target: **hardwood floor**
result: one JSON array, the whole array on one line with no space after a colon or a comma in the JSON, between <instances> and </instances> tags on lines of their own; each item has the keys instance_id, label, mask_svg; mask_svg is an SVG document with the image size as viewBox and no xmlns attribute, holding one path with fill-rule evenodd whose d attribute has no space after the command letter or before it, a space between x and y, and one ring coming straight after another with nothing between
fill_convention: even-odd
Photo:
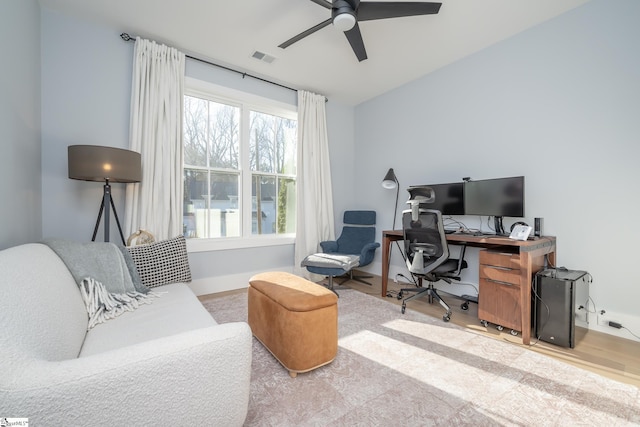
<instances>
[{"instance_id":1,"label":"hardwood floor","mask_svg":"<svg viewBox=\"0 0 640 427\"><path fill-rule=\"evenodd\" d=\"M583 328L576 328L576 343L574 349L557 346L543 341L537 341L533 336L529 349L555 358L615 380L640 387L640 342L621 338L608 334ZM470 304L467 311L461 309L462 300L441 292L442 297L452 309L451 322L467 328L480 334L507 341L516 345L523 346L520 336L512 336L508 330L498 331L494 324L485 327L480 324L477 314L477 304ZM400 313L401 302L394 297L381 298L381 284L380 277L375 276L368 280L373 286L364 285L356 281L350 281L336 288L339 294L340 287L348 287L396 304ZM427 298L419 298L407 303L407 310L414 310L430 315L441 318L444 313L443 307L436 303L430 305ZM389 280L388 289L391 294L396 295L401 286Z\"/></svg>"},{"instance_id":2,"label":"hardwood floor","mask_svg":"<svg viewBox=\"0 0 640 427\"><path fill-rule=\"evenodd\" d=\"M542 341L538 341L533 338L529 349L615 380L640 387L640 342L617 337L607 334L582 328L576 328L576 344L573 349L558 346ZM477 316L477 304L469 304L469 309L465 311L461 309L461 299L442 293L442 297L450 306L452 310L451 322L483 335L509 342L515 345L523 346L520 336L512 336L508 330L498 331L493 324L486 327L481 325ZM367 280L372 283L372 287L355 281L350 281L336 287L337 292L346 287L357 290L398 305L398 313L402 302L393 297L381 298L381 283L379 275ZM407 310L416 310L425 314L441 318L444 312L443 308L438 304L429 304L426 298L420 298L407 303ZM198 298L202 301L238 292L245 292L245 290L238 290L202 296ZM401 286L390 281L388 287L388 291L395 295ZM339 278L336 283L341 282Z\"/></svg>"}]
</instances>

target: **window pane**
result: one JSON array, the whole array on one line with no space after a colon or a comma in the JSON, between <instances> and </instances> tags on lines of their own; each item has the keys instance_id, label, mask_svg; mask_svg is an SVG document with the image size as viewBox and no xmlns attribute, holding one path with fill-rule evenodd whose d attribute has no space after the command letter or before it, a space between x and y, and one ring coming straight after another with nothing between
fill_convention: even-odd
<instances>
[{"instance_id":1,"label":"window pane","mask_svg":"<svg viewBox=\"0 0 640 427\"><path fill-rule=\"evenodd\" d=\"M250 116L250 166L252 171L268 172L271 173L275 172L274 165L274 117L270 115L251 111Z\"/></svg>"},{"instance_id":2,"label":"window pane","mask_svg":"<svg viewBox=\"0 0 640 427\"><path fill-rule=\"evenodd\" d=\"M278 118L277 137L277 162L277 173L292 175L296 175L297 153L297 121L283 118Z\"/></svg>"},{"instance_id":3,"label":"window pane","mask_svg":"<svg viewBox=\"0 0 640 427\"><path fill-rule=\"evenodd\" d=\"M279 234L292 233L296 232L295 226L296 224L296 180L289 178L278 178L278 201L277 210L278 214L277 219L277 231Z\"/></svg>"},{"instance_id":4,"label":"window pane","mask_svg":"<svg viewBox=\"0 0 640 427\"><path fill-rule=\"evenodd\" d=\"M239 180L237 174L223 173L211 173L210 186L211 190L210 199L210 211L214 212L213 216L218 219L218 223L214 226L219 227L211 231L216 233L207 237L223 237L240 236L240 225L241 223L238 206L238 196L239 192L238 187Z\"/></svg>"},{"instance_id":5,"label":"window pane","mask_svg":"<svg viewBox=\"0 0 640 427\"><path fill-rule=\"evenodd\" d=\"M184 161L185 165L196 166L206 166L207 140L208 106L208 101L190 96L185 96L184 115Z\"/></svg>"},{"instance_id":6,"label":"window pane","mask_svg":"<svg viewBox=\"0 0 640 427\"><path fill-rule=\"evenodd\" d=\"M297 121L262 113L251 111L250 116L251 120L250 133L250 162L251 170L272 173L281 173L295 175L296 171L297 151Z\"/></svg>"},{"instance_id":7,"label":"window pane","mask_svg":"<svg viewBox=\"0 0 640 427\"><path fill-rule=\"evenodd\" d=\"M208 184L208 172L202 171L184 168L184 191L183 222L183 230L185 237L189 238L196 237L204 237L205 231L201 220L199 225L196 222L197 212L206 210L208 208L207 204ZM198 230L198 225L202 226L199 234Z\"/></svg>"},{"instance_id":8,"label":"window pane","mask_svg":"<svg viewBox=\"0 0 640 427\"><path fill-rule=\"evenodd\" d=\"M240 108L213 102L209 102L209 138L210 148L209 167L220 168L237 169L239 164L239 126Z\"/></svg>"},{"instance_id":9,"label":"window pane","mask_svg":"<svg viewBox=\"0 0 640 427\"><path fill-rule=\"evenodd\" d=\"M276 178L262 175L252 175L252 234L276 234Z\"/></svg>"}]
</instances>

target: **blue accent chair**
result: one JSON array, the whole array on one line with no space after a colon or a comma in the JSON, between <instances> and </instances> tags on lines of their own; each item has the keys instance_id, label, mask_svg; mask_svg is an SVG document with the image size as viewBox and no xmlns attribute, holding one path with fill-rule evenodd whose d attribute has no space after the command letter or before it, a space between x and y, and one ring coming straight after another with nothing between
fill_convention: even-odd
<instances>
[{"instance_id":1,"label":"blue accent chair","mask_svg":"<svg viewBox=\"0 0 640 427\"><path fill-rule=\"evenodd\" d=\"M324 252L310 255L303 260L301 266L306 267L309 272L329 276L329 289L333 290L333 277L349 275L341 284L352 279L371 286L371 284L362 279L372 276L354 276L353 271L354 267L364 267L373 261L376 249L381 245L375 241L376 231L375 227L376 221L376 211L352 210L344 212L343 220L344 226L338 239L334 241L324 241L319 244Z\"/></svg>"}]
</instances>

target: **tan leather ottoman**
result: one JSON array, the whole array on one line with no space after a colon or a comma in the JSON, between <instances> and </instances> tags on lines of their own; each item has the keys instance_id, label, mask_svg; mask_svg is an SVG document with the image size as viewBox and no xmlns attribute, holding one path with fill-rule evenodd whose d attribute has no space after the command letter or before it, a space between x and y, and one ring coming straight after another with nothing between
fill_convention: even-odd
<instances>
[{"instance_id":1,"label":"tan leather ottoman","mask_svg":"<svg viewBox=\"0 0 640 427\"><path fill-rule=\"evenodd\" d=\"M337 296L329 290L305 279L286 272L265 272L251 277L248 292L248 322L254 335L294 377L299 373L310 371L333 361L337 353L338 328L337 323Z\"/></svg>"}]
</instances>

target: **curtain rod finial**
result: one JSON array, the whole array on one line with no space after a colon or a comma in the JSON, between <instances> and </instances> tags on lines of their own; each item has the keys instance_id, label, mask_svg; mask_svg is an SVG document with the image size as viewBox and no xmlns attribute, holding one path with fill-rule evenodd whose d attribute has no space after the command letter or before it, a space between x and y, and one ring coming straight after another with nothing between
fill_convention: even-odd
<instances>
[{"instance_id":1,"label":"curtain rod finial","mask_svg":"<svg viewBox=\"0 0 640 427\"><path fill-rule=\"evenodd\" d=\"M127 33L121 33L120 36L124 41L130 41L135 40Z\"/></svg>"}]
</instances>

